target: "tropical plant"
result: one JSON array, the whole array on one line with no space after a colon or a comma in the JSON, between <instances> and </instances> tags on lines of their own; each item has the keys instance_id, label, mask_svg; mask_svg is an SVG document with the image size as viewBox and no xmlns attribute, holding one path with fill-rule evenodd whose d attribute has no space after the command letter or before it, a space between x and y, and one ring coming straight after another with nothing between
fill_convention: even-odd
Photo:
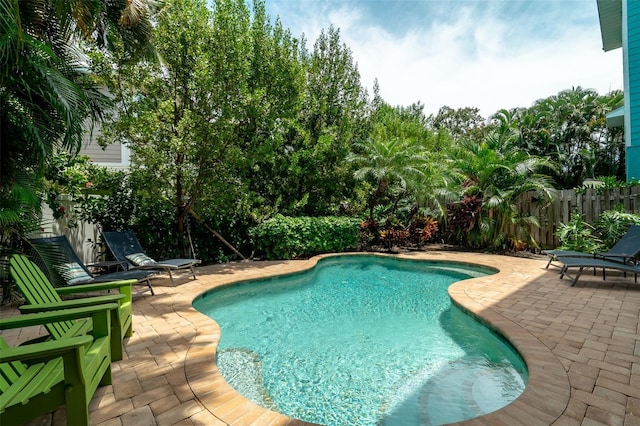
<instances>
[{"instance_id":1,"label":"tropical plant","mask_svg":"<svg viewBox=\"0 0 640 426\"><path fill-rule=\"evenodd\" d=\"M134 2L120 1L84 0L71 2L62 0L40 0L30 1L0 0L0 228L0 259L19 249L24 235L38 228L35 224L40 215L40 188L46 166L57 150L64 150L76 154L81 146L83 134L110 104L108 98L101 94L91 76L91 63L81 50L81 45L92 44L107 49L115 39L129 49L131 59L140 49L149 47L147 34L151 24L147 12L148 1L143 0ZM6 274L2 273L3 286Z\"/></svg>"},{"instance_id":2,"label":"tropical plant","mask_svg":"<svg viewBox=\"0 0 640 426\"><path fill-rule=\"evenodd\" d=\"M556 233L561 243L559 250L564 250L577 251L589 253L594 253L602 250L604 246L595 233L595 228L591 225L584 221L583 216L577 211L572 215L571 219L567 224L561 223Z\"/></svg>"},{"instance_id":3,"label":"tropical plant","mask_svg":"<svg viewBox=\"0 0 640 426\"><path fill-rule=\"evenodd\" d=\"M623 206L619 206L617 209L605 211L601 214L595 224L595 228L601 240L605 247L610 248L618 242L627 231L631 225L640 225L640 215L629 213L624 211Z\"/></svg>"},{"instance_id":4,"label":"tropical plant","mask_svg":"<svg viewBox=\"0 0 640 426\"><path fill-rule=\"evenodd\" d=\"M12 296L10 283L11 281L8 269L8 260L10 255L21 252L25 243L24 236L40 229L41 218L39 206L41 202L40 195L40 189L36 185L41 181L32 179L32 175L18 171L15 176L14 184L9 187L0 187L0 284L2 288L2 297L0 304L7 302Z\"/></svg>"},{"instance_id":5,"label":"tropical plant","mask_svg":"<svg viewBox=\"0 0 640 426\"><path fill-rule=\"evenodd\" d=\"M0 185L11 185L17 169L42 168L57 147L76 153L80 149L83 134L88 126L88 119L97 120L101 115L102 109L109 104L107 97L101 94L90 76L89 62L78 47L81 41L103 47L110 47L115 39L119 39L129 50L131 55L148 46L150 25L147 1L128 2L124 1L110 2L99 0L72 2L57 0L16 1L0 0L0 61L2 67L0 77Z\"/></svg>"},{"instance_id":6,"label":"tropical plant","mask_svg":"<svg viewBox=\"0 0 640 426\"><path fill-rule=\"evenodd\" d=\"M373 104L378 106L371 118L371 130L366 141L354 144L353 150L346 158L347 162L353 163L357 168L353 176L359 181L368 183L370 190L367 202L370 220L374 219L374 210L380 205L389 204L388 215L396 215L401 202L406 200L415 214L416 201L421 201L423 205L437 192L435 188L444 184L446 175L438 165L438 161L448 143L427 127L421 105L417 104L407 108L398 107L394 108L375 98Z\"/></svg>"},{"instance_id":7,"label":"tropical plant","mask_svg":"<svg viewBox=\"0 0 640 426\"><path fill-rule=\"evenodd\" d=\"M615 91L601 96L594 90L575 87L538 101L529 108L521 108L508 111L502 109L495 116L504 122L506 118L519 135L517 145L533 155L549 158L559 166L547 171L560 189L573 188L582 184L585 179L601 175L614 175L624 181L625 159L624 136L622 128L608 128L606 124L606 114L620 105L623 99L623 92Z\"/></svg>"},{"instance_id":8,"label":"tropical plant","mask_svg":"<svg viewBox=\"0 0 640 426\"><path fill-rule=\"evenodd\" d=\"M554 195L554 189L548 176L539 173L543 168L552 169L556 166L547 159L530 155L517 147L517 133L509 126L505 124L492 129L480 143L468 140L463 140L451 150L450 160L462 178L461 184L462 196L475 197L481 201L481 208L467 237L469 243L481 247L491 247L495 249L504 249L515 240L524 239L535 248L536 244L528 230L532 226L538 226L535 218L521 215L517 207L517 200L524 194L530 191L537 191L539 200L550 200Z\"/></svg>"}]
</instances>

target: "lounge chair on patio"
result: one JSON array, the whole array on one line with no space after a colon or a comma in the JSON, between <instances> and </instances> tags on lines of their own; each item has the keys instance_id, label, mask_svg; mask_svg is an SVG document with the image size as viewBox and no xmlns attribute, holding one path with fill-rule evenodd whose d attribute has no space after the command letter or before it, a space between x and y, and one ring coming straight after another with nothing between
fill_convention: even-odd
<instances>
[{"instance_id":1,"label":"lounge chair on patio","mask_svg":"<svg viewBox=\"0 0 640 426\"><path fill-rule=\"evenodd\" d=\"M640 226L632 225L622 238L608 251L599 253L590 253L575 251L553 250L543 251L543 254L547 254L550 258L546 268L552 265L552 261L563 261L559 258L584 258L601 259L623 263L627 263L631 260L637 257L640 253ZM562 268L564 265L553 265Z\"/></svg>"},{"instance_id":2,"label":"lounge chair on patio","mask_svg":"<svg viewBox=\"0 0 640 426\"><path fill-rule=\"evenodd\" d=\"M32 313L91 306L108 303L117 303L118 309L111 310L112 360L118 361L123 358L123 338L132 336L132 297L131 286L136 280L129 280L54 288L41 269L24 255L13 255L10 260L10 273L18 288L28 304L19 308L22 313ZM91 324L77 324L73 322L62 322L48 325L47 329L51 338L58 339L64 337L72 328L91 330ZM99 290L118 290L117 294L61 300L60 294L84 293Z\"/></svg>"},{"instance_id":3,"label":"lounge chair on patio","mask_svg":"<svg viewBox=\"0 0 640 426\"><path fill-rule=\"evenodd\" d=\"M627 272L634 273L635 277L635 281L637 284L637 274L640 273L640 265L637 265L601 259L597 259L584 257L563 257L558 260L563 263L560 278L562 279L565 275L571 277L571 276L566 273L569 268L579 268L573 279L571 286L575 286L582 273L585 268L603 268L603 280L607 279L605 270L609 269L622 271L626 274Z\"/></svg>"},{"instance_id":4,"label":"lounge chair on patio","mask_svg":"<svg viewBox=\"0 0 640 426\"><path fill-rule=\"evenodd\" d=\"M75 285L108 282L135 279L137 284L145 285L151 293L155 294L150 281L151 277L159 272L158 268L145 270L126 270L98 275L92 274L77 255L66 236L34 238L29 240L35 249L41 261L35 261L53 283L66 283L66 285Z\"/></svg>"},{"instance_id":5,"label":"lounge chair on patio","mask_svg":"<svg viewBox=\"0 0 640 426\"><path fill-rule=\"evenodd\" d=\"M11 347L0 337L0 425L19 425L66 404L67 426L86 426L90 424L88 406L98 386L111 384L110 328L108 311L117 308L117 304L109 304L25 315L17 317L0 319L0 330L34 326L83 319L94 324L92 334L61 338L57 340Z\"/></svg>"},{"instance_id":6,"label":"lounge chair on patio","mask_svg":"<svg viewBox=\"0 0 640 426\"><path fill-rule=\"evenodd\" d=\"M168 273L173 285L174 281L172 271L183 269L190 269L194 279L196 278L194 266L202 262L198 259L180 258L156 261L146 255L133 231L118 232L112 231L102 232L102 237L116 260L126 265L128 270L145 269L162 269Z\"/></svg>"}]
</instances>

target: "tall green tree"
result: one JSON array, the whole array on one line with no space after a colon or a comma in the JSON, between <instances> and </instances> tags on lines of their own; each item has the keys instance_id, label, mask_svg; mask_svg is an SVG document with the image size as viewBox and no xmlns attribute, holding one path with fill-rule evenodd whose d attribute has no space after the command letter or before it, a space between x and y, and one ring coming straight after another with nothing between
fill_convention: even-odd
<instances>
[{"instance_id":1,"label":"tall green tree","mask_svg":"<svg viewBox=\"0 0 640 426\"><path fill-rule=\"evenodd\" d=\"M177 0L169 2L158 16L154 36L156 47L163 60L159 63L148 62L134 66L102 67L120 108L103 129L103 141L128 144L132 152L132 174L147 194L170 201L174 205L176 232L182 242L188 214L193 211L206 218L240 221L254 213L258 218L265 204L278 197L278 172L289 128L296 117L302 75L297 43L278 22L272 25L265 13L263 3L256 1L251 8L242 0L219 0L211 10L204 0Z\"/></svg>"},{"instance_id":2,"label":"tall green tree","mask_svg":"<svg viewBox=\"0 0 640 426\"><path fill-rule=\"evenodd\" d=\"M250 33L249 70L245 116L238 125L236 135L243 151L242 162L238 164L237 173L250 192L252 215L258 219L280 211L287 213L289 208L297 201L285 195L290 183L288 179L292 170L290 158L292 148L301 134L299 119L305 74L304 65L301 59L299 41L293 37L289 31L284 29L279 19L272 24L262 2L254 2Z\"/></svg>"},{"instance_id":3,"label":"tall green tree","mask_svg":"<svg viewBox=\"0 0 640 426\"><path fill-rule=\"evenodd\" d=\"M139 187L146 188L147 195L167 200L174 205L176 230L180 236L183 232L186 218L206 183L211 184L217 181L216 164L224 161L225 136L231 136L230 119L221 117L229 114L229 104L220 104L220 91L228 90L230 99L238 100L237 86L228 84L229 77L225 76L236 63L223 66L220 59L212 57L213 38L212 15L203 0L169 1L157 16L157 25L154 31L154 40L161 61L136 64L119 63L117 67L109 66L109 57L102 58L108 63L101 68L105 71L103 77L119 108L104 124L101 130L101 143L118 142L129 146L132 153L132 179L139 182ZM224 40L217 40L218 54L233 52L233 46L221 46ZM237 30L244 37L246 26ZM216 82L212 77L214 72L220 76Z\"/></svg>"},{"instance_id":4,"label":"tall green tree","mask_svg":"<svg viewBox=\"0 0 640 426\"><path fill-rule=\"evenodd\" d=\"M465 139L481 140L488 121L481 115L478 108L474 107L467 107L455 109L448 106L441 107L436 115L430 115L428 120L430 128L431 126L435 131L444 129L448 131L455 140Z\"/></svg>"},{"instance_id":5,"label":"tall green tree","mask_svg":"<svg viewBox=\"0 0 640 426\"><path fill-rule=\"evenodd\" d=\"M304 51L302 56L307 76L301 101L300 128L297 139L292 143L289 157L295 177L292 197L297 200L299 209L296 213L311 215L320 215L330 213L333 206L352 196L354 185L352 178L352 170L346 166L344 160L353 144L364 140L367 108L367 94L361 85L359 72L351 51L340 39L339 29L331 27L327 30L323 30L315 42L312 53Z\"/></svg>"}]
</instances>

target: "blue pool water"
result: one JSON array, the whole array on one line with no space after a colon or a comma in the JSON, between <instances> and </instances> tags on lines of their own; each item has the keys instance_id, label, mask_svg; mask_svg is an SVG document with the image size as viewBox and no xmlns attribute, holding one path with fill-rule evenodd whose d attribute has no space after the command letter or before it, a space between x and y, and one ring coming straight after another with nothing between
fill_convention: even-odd
<instances>
[{"instance_id":1,"label":"blue pool water","mask_svg":"<svg viewBox=\"0 0 640 426\"><path fill-rule=\"evenodd\" d=\"M248 398L265 407L302 420L328 425L419 425L440 424L472 418L501 408L519 396L524 389L527 379L526 366L513 348L497 335L452 304L446 288L456 281L493 272L486 269L445 262L421 262L371 256L342 256L322 260L310 271L297 275L248 282L212 291L194 300L194 307L214 319L221 326L222 334L218 349L217 365L226 381Z\"/></svg>"}]
</instances>

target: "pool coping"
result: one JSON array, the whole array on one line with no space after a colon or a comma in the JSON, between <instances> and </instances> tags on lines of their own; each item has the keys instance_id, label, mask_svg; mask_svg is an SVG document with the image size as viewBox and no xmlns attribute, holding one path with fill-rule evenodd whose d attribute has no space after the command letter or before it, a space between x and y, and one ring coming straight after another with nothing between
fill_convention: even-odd
<instances>
[{"instance_id":1,"label":"pool coping","mask_svg":"<svg viewBox=\"0 0 640 426\"><path fill-rule=\"evenodd\" d=\"M411 252L395 255L376 253L348 253L320 255L304 261L296 261L284 270L259 277L264 278L303 272L316 266L319 260L333 256L358 255L390 256L401 259L424 260L440 260L492 268L498 270L496 274L459 281L449 286L449 294L453 302L502 334L520 353L527 365L529 373L529 381L523 393L513 402L501 409L485 415L458 423L468 425L482 425L551 424L563 414L570 399L571 389L568 374L560 361L546 345L525 328L494 310L488 302L478 300L471 292L475 287L500 285L508 293L510 286L526 285L528 280L545 273L537 269L524 273L509 266L504 256L488 255L471 255L452 252ZM215 364L216 349L220 336L220 329L213 320L189 306L182 310L181 316L197 325L197 333L187 352L184 365L187 381L194 394L207 410L226 424L286 425L305 425L310 423L290 418L259 406L238 393L223 379ZM228 281L206 289L193 296L191 301L215 287L253 279L254 277Z\"/></svg>"}]
</instances>

